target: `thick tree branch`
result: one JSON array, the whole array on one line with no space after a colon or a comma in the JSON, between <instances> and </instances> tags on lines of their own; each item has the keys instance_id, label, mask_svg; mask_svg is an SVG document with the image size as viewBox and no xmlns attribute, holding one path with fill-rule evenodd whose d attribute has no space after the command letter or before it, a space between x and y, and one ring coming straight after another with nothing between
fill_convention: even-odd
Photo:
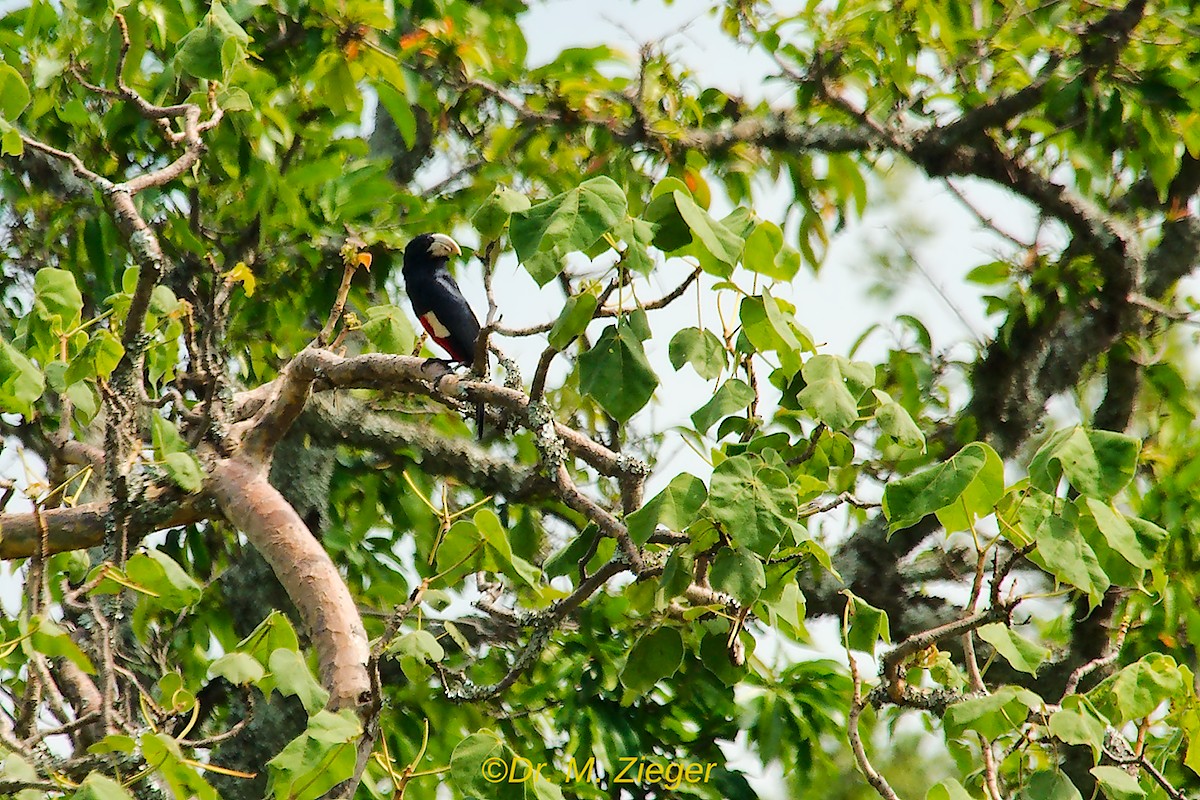
<instances>
[{"instance_id":1,"label":"thick tree branch","mask_svg":"<svg viewBox=\"0 0 1200 800\"><path fill-rule=\"evenodd\" d=\"M251 465L239 460L220 459L213 464L206 486L229 521L245 534L255 548L269 564L303 619L317 650L322 682L331 693L330 708L359 708L370 688L367 670L368 652L366 633L352 596L337 568L292 507L267 480L261 465Z\"/></svg>"},{"instance_id":2,"label":"thick tree branch","mask_svg":"<svg viewBox=\"0 0 1200 800\"><path fill-rule=\"evenodd\" d=\"M429 427L404 421L400 414L373 409L371 404L341 391L311 397L296 425L319 443L330 445L344 444L383 454L410 453L413 460L428 474L451 477L484 493L502 494L510 500L521 501L553 498L553 482L531 468L522 468L509 458L495 456L473 442L439 435Z\"/></svg>"},{"instance_id":3,"label":"thick tree branch","mask_svg":"<svg viewBox=\"0 0 1200 800\"><path fill-rule=\"evenodd\" d=\"M107 524L113 512L111 502L98 502L74 507L63 507L41 511L41 517L47 527L47 554L97 547L104 542ZM141 536L157 531L197 522L208 517L212 512L211 502L199 495L182 495L175 489L150 488L130 520L129 533ZM0 514L0 559L26 558L35 554L40 542L40 534L35 514Z\"/></svg>"}]
</instances>

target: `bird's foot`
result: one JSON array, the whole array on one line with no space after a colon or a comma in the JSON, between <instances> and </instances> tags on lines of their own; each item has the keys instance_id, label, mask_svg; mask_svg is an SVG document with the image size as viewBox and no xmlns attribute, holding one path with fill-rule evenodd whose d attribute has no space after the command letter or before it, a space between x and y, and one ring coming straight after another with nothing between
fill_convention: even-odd
<instances>
[{"instance_id":1,"label":"bird's foot","mask_svg":"<svg viewBox=\"0 0 1200 800\"><path fill-rule=\"evenodd\" d=\"M446 375L454 373L454 362L444 359L431 357L424 361L421 368L422 373L429 379L435 381Z\"/></svg>"}]
</instances>

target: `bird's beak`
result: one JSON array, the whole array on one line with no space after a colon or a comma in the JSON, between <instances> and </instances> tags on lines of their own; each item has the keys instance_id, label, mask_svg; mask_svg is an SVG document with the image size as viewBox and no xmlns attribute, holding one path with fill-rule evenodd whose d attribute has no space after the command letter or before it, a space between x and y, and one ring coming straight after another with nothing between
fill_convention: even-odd
<instances>
[{"instance_id":1,"label":"bird's beak","mask_svg":"<svg viewBox=\"0 0 1200 800\"><path fill-rule=\"evenodd\" d=\"M461 248L451 237L445 234L437 233L432 235L433 242L429 245L429 254L435 257L448 257L451 255L461 255Z\"/></svg>"}]
</instances>

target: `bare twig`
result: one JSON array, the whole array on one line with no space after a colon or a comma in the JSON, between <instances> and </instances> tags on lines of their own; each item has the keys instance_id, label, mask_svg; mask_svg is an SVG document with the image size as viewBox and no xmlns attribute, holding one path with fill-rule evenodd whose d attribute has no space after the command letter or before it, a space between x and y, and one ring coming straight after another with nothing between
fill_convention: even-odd
<instances>
[{"instance_id":1,"label":"bare twig","mask_svg":"<svg viewBox=\"0 0 1200 800\"><path fill-rule=\"evenodd\" d=\"M1101 656L1081 665L1072 672L1067 681L1062 696L1063 701L1067 697L1075 693L1081 681L1093 672L1111 665L1119 657L1121 648L1130 627L1132 618L1131 613L1127 612L1119 626L1115 640L1106 648L1106 652Z\"/></svg>"},{"instance_id":2,"label":"bare twig","mask_svg":"<svg viewBox=\"0 0 1200 800\"><path fill-rule=\"evenodd\" d=\"M885 800L899 800L898 796L887 781L874 767L868 757L859 730L859 720L867 704L862 691L862 683L855 658L846 648L853 685L853 693L851 706L847 721L848 738L856 761L860 770L877 793Z\"/></svg>"},{"instance_id":3,"label":"bare twig","mask_svg":"<svg viewBox=\"0 0 1200 800\"><path fill-rule=\"evenodd\" d=\"M475 686L469 683L451 690L447 688L446 697L455 702L477 702L494 698L508 689L532 665L548 643L552 633L565 618L572 613L589 597L601 588L614 576L628 570L630 566L617 558L608 562L580 584L572 594L556 603L530 623L534 629L533 635L518 655L507 673L496 683L486 686Z\"/></svg>"},{"instance_id":4,"label":"bare twig","mask_svg":"<svg viewBox=\"0 0 1200 800\"><path fill-rule=\"evenodd\" d=\"M658 299L630 308L619 307L613 308L605 305L606 300L619 285L619 281L612 281L598 298L597 309L592 319L621 317L639 308L646 311L661 309L680 297L697 278L701 272L700 268L696 268L676 287ZM529 336L547 332L553 328L556 320L520 328L507 328L499 325L493 329L496 334L512 338Z\"/></svg>"},{"instance_id":5,"label":"bare twig","mask_svg":"<svg viewBox=\"0 0 1200 800\"><path fill-rule=\"evenodd\" d=\"M247 709L243 717L230 728L218 734L198 739L180 739L179 744L183 747L204 749L209 748L234 737L243 731L252 719L256 708L256 699L253 691L245 691L245 699Z\"/></svg>"},{"instance_id":6,"label":"bare twig","mask_svg":"<svg viewBox=\"0 0 1200 800\"><path fill-rule=\"evenodd\" d=\"M1002 238L1019 248L1026 251L1031 250L1035 247L1036 242L1026 242L1002 229L997 222L985 214L967 197L963 191L953 180L947 179L945 183L947 187L965 209L971 213L980 224L992 231Z\"/></svg>"},{"instance_id":7,"label":"bare twig","mask_svg":"<svg viewBox=\"0 0 1200 800\"><path fill-rule=\"evenodd\" d=\"M344 265L342 279L333 305L326 323L316 338L315 345L320 348L327 345L338 322L340 321L352 282L353 277L360 263L360 254L356 251L344 253ZM369 264L369 254L361 254L368 259L367 263Z\"/></svg>"}]
</instances>

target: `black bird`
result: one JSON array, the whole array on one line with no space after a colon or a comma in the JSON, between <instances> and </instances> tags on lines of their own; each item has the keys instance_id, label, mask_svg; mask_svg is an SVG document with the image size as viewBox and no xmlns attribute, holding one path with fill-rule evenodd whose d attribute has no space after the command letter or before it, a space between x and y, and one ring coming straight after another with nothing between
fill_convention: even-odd
<instances>
[{"instance_id":1,"label":"black bird","mask_svg":"<svg viewBox=\"0 0 1200 800\"><path fill-rule=\"evenodd\" d=\"M480 328L479 322L447 268L450 255L461 255L461 248L450 236L438 233L432 234L424 233L412 239L405 249L402 270L410 302L424 329L456 362L470 366L474 360L474 352Z\"/></svg>"},{"instance_id":2,"label":"black bird","mask_svg":"<svg viewBox=\"0 0 1200 800\"><path fill-rule=\"evenodd\" d=\"M411 304L424 329L450 356L452 360L464 365L472 366L480 325L457 283L446 268L450 255L461 255L461 248L450 236L439 233L423 233L411 240L405 248L402 272ZM477 406L478 433L482 438L484 405Z\"/></svg>"}]
</instances>

